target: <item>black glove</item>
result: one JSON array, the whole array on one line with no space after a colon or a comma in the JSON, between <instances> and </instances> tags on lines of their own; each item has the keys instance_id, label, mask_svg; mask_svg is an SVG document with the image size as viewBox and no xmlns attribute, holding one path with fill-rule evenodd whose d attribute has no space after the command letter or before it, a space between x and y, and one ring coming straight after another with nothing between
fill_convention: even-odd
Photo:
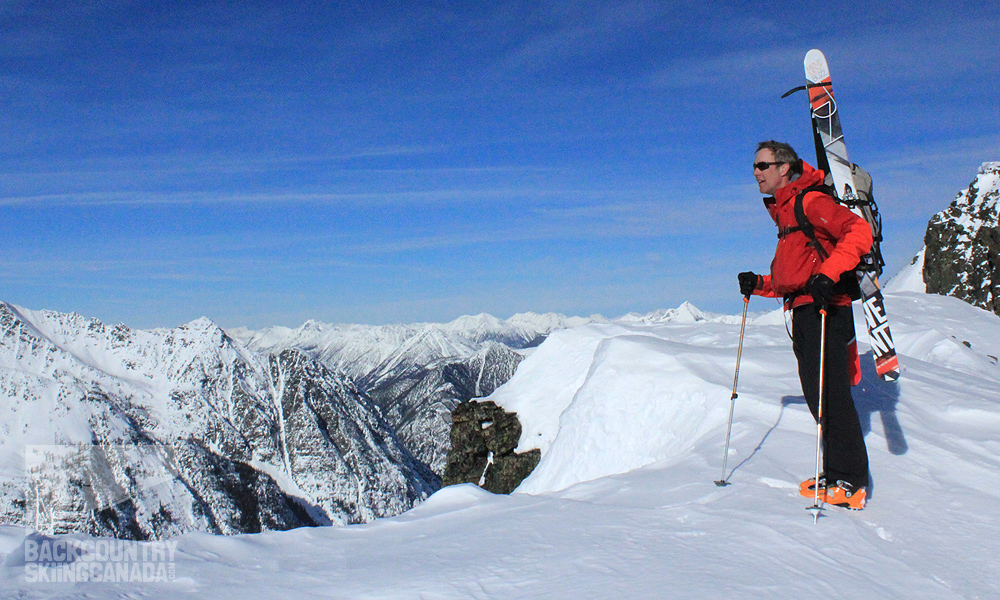
<instances>
[{"instance_id":1,"label":"black glove","mask_svg":"<svg viewBox=\"0 0 1000 600\"><path fill-rule=\"evenodd\" d=\"M760 288L761 278L760 276L752 272L741 272L738 276L741 294L745 297L749 298L756 289Z\"/></svg>"},{"instance_id":2,"label":"black glove","mask_svg":"<svg viewBox=\"0 0 1000 600\"><path fill-rule=\"evenodd\" d=\"M823 274L817 273L810 277L806 285L806 291L812 296L814 303L822 307L826 307L833 296L835 283L832 279Z\"/></svg>"}]
</instances>

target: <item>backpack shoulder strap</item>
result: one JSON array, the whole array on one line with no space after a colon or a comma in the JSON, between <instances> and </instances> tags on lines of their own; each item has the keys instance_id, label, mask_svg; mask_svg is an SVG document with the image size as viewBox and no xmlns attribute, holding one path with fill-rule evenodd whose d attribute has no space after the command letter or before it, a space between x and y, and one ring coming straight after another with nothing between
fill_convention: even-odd
<instances>
[{"instance_id":1,"label":"backpack shoulder strap","mask_svg":"<svg viewBox=\"0 0 1000 600\"><path fill-rule=\"evenodd\" d=\"M829 196L839 203L834 191L830 186L818 185L803 190L797 195L794 205L794 212L798 226L790 230L801 230L810 240L809 245L813 247L824 262L829 255L817 239L813 225L809 221L804 212L803 199L808 192L816 191ZM862 296L858 279L854 274L855 269L849 269L842 274L834 289L839 293L847 294L852 300L859 300Z\"/></svg>"},{"instance_id":2,"label":"backpack shoulder strap","mask_svg":"<svg viewBox=\"0 0 1000 600\"><path fill-rule=\"evenodd\" d=\"M798 226L787 231L786 233L797 230L803 232L810 240L809 245L813 247L817 252L822 260L826 260L830 256L817 239L814 227L809 221L804 212L804 198L807 193L814 191L829 194L829 187L824 185L811 186L802 190L796 197L794 205L794 212L796 220Z\"/></svg>"}]
</instances>

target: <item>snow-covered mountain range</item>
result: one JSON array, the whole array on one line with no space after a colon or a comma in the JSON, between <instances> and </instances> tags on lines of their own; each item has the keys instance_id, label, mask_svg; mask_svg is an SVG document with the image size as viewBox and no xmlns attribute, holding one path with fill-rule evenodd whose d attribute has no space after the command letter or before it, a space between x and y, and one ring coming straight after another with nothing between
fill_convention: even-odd
<instances>
[{"instance_id":1,"label":"snow-covered mountain range","mask_svg":"<svg viewBox=\"0 0 1000 600\"><path fill-rule=\"evenodd\" d=\"M428 323L378 326L328 324L310 321L295 329L276 327L258 331L235 329L229 333L244 342L251 350L261 354L273 354L292 349L303 353L348 378L377 405L404 445L438 475L443 473L448 450L451 412L459 402L487 395L510 377L523 357L518 351L536 346L553 330L604 319L598 316L587 319L551 314L524 313L505 320L488 315L464 316L445 324Z\"/></svg>"},{"instance_id":2,"label":"snow-covered mountain range","mask_svg":"<svg viewBox=\"0 0 1000 600\"><path fill-rule=\"evenodd\" d=\"M828 506L816 524L805 508L813 502L798 495L798 482L813 473L816 426L802 398L791 346L779 314L767 313L747 323L727 476L730 486L718 488L740 324L718 321L643 323L596 323L553 332L488 399L517 411L522 422L521 449L541 448L541 463L511 496L490 494L471 484L446 487L407 513L365 524L224 537L188 533L170 538L175 550L151 565L168 565L162 580L125 577L84 583L58 583L65 573L104 572L127 561L91 553L81 558L40 559L38 545L74 542L93 549L105 540L84 535L47 536L0 526L0 596L42 599L74 597L168 599L190 594L209 597L476 598L803 598L815 596L942 600L1000 597L1000 529L995 481L1000 462L996 431L1000 430L1000 317L954 298L905 291L885 296L903 372L896 383L883 383L875 373L859 310L856 315L863 379L853 390L872 465L871 500L861 513Z\"/></svg>"},{"instance_id":3,"label":"snow-covered mountain range","mask_svg":"<svg viewBox=\"0 0 1000 600\"><path fill-rule=\"evenodd\" d=\"M483 342L495 342L517 349L535 347L552 331L593 322L608 322L598 314L589 318L571 317L555 314L522 313L505 320L486 314L460 317L449 323L424 323L375 326L350 324L327 324L310 320L296 329L276 327L260 330L232 329L227 332L254 350L273 352L289 348L299 349L333 369L342 372L366 388L377 386L382 379L396 373L401 363L426 364L442 358L470 356L481 349Z\"/></svg>"},{"instance_id":4,"label":"snow-covered mountain range","mask_svg":"<svg viewBox=\"0 0 1000 600\"><path fill-rule=\"evenodd\" d=\"M438 488L449 446L450 412L461 401L488 395L510 378L525 355L555 330L609 320L524 313L503 321L489 315L463 317L450 323L378 326L337 325L309 322L299 328L225 332L205 317L174 329L138 331L80 316L0 304L0 402L5 413L0 444L0 519L56 533L78 531L131 539L158 539L190 531L237 533L311 525L365 522L406 511ZM688 304L672 311L624 318L630 321L710 318Z\"/></svg>"},{"instance_id":5,"label":"snow-covered mountain range","mask_svg":"<svg viewBox=\"0 0 1000 600\"><path fill-rule=\"evenodd\" d=\"M0 305L0 408L3 412L0 464L2 468L0 514L5 523L25 523L47 532L83 531L132 539L162 538L192 530L237 533L319 524L363 522L405 511L438 488L437 478L401 445L377 408L349 380L293 348L271 355L256 355L205 318L171 330L135 331L122 325L111 327L85 317Z\"/></svg>"}]
</instances>

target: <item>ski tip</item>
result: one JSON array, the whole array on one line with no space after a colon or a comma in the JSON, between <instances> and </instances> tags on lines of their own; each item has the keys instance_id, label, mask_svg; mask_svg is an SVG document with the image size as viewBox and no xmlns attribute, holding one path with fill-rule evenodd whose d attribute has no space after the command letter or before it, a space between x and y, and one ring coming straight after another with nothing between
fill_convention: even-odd
<instances>
[{"instance_id":1,"label":"ski tip","mask_svg":"<svg viewBox=\"0 0 1000 600\"><path fill-rule=\"evenodd\" d=\"M806 55L804 61L805 72L807 80L813 83L819 83L828 79L830 74L826 59L822 52L816 49L812 49Z\"/></svg>"}]
</instances>

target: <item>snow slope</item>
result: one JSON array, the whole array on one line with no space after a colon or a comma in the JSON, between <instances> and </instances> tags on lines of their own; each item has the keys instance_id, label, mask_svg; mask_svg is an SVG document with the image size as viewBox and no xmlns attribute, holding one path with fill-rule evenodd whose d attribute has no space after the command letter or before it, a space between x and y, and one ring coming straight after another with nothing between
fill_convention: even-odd
<instances>
[{"instance_id":1,"label":"snow slope","mask_svg":"<svg viewBox=\"0 0 1000 600\"><path fill-rule=\"evenodd\" d=\"M884 289L884 293L911 292L926 293L926 285L923 279L923 271L926 248L922 248L914 257L909 265L906 266L885 283Z\"/></svg>"},{"instance_id":2,"label":"snow slope","mask_svg":"<svg viewBox=\"0 0 1000 600\"><path fill-rule=\"evenodd\" d=\"M23 531L0 528L0 551L8 553L0 572L0 596L27 598L212 597L301 598L787 598L824 597L940 599L1000 598L1000 501L996 492L1000 457L1000 317L948 297L901 292L885 296L903 369L899 382L889 385L878 380L862 333L863 382L854 391L872 462L871 501L862 513L829 507L816 525L804 508L812 502L797 495L797 483L812 473L815 426L802 400L785 328L769 314L747 325L726 488L713 485L720 475L739 324L715 321L588 325L552 334L491 397L523 418L522 448L541 447L543 460L515 495L496 497L470 485L445 488L408 513L362 525L221 537L197 533L178 536L171 583L32 583L24 581Z\"/></svg>"}]
</instances>

